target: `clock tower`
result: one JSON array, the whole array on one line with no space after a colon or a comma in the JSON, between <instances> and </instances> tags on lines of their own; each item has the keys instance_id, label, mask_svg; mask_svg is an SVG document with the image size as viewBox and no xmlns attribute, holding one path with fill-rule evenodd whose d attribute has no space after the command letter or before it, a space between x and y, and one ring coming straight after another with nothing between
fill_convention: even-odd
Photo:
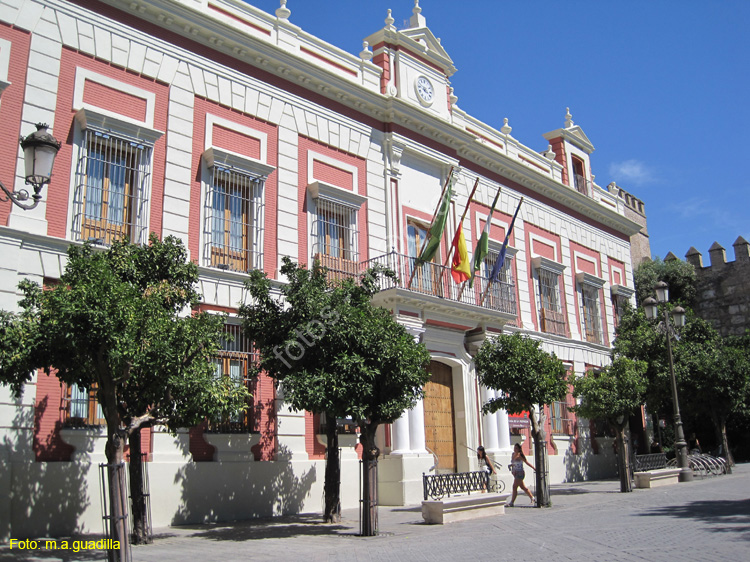
<instances>
[{"instance_id":1,"label":"clock tower","mask_svg":"<svg viewBox=\"0 0 750 562\"><path fill-rule=\"evenodd\" d=\"M451 59L441 44L427 26L418 0L415 0L408 28L399 30L394 25L394 20L389 9L385 27L365 39L373 48L372 62L384 69L381 78L381 93L387 95L428 112L446 119L450 117L451 106L450 83L449 78L456 70Z\"/></svg>"}]
</instances>

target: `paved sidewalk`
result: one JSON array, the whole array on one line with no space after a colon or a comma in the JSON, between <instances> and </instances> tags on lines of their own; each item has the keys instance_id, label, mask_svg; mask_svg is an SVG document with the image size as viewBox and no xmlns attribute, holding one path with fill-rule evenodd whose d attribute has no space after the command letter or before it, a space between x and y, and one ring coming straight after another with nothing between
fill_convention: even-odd
<instances>
[{"instance_id":1,"label":"paved sidewalk","mask_svg":"<svg viewBox=\"0 0 750 562\"><path fill-rule=\"evenodd\" d=\"M507 508L505 515L435 526L422 523L420 506L379 509L380 536L359 538L359 513L355 510L344 511L341 525L324 525L317 514L238 523L163 528L155 530L155 542L151 545L133 547L133 562L282 560L291 561L460 561L468 559L541 561L592 560L602 561L635 560L650 562L684 560L736 561L748 558L750 551L750 464L736 466L735 474L625 494L619 493L619 481L603 481L557 485L552 490L553 507L548 509L524 507ZM102 560L101 553L28 552L25 556L0 546L0 560L48 561ZM524 505L520 495L516 505Z\"/></svg>"}]
</instances>

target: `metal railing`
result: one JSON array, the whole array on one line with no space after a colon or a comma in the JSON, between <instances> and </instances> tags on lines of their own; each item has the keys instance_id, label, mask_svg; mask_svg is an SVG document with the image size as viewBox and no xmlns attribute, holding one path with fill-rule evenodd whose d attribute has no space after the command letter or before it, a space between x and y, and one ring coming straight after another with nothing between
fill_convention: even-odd
<instances>
[{"instance_id":1,"label":"metal railing","mask_svg":"<svg viewBox=\"0 0 750 562\"><path fill-rule=\"evenodd\" d=\"M475 471L471 472L454 473L430 475L423 474L423 485L424 501L429 497L434 500L438 500L446 496L464 493L469 494L473 491L486 491L490 489L490 473L485 471Z\"/></svg>"},{"instance_id":2,"label":"metal railing","mask_svg":"<svg viewBox=\"0 0 750 562\"><path fill-rule=\"evenodd\" d=\"M667 459L665 453L651 453L653 454L635 455L635 465L634 472L642 472L667 468Z\"/></svg>"},{"instance_id":3,"label":"metal railing","mask_svg":"<svg viewBox=\"0 0 750 562\"><path fill-rule=\"evenodd\" d=\"M583 176L576 174L574 176L574 186L576 190L580 193L589 197L592 197L592 182L588 180Z\"/></svg>"},{"instance_id":4,"label":"metal railing","mask_svg":"<svg viewBox=\"0 0 750 562\"><path fill-rule=\"evenodd\" d=\"M450 267L431 262L426 263L415 269L416 258L394 252L370 259L361 264L363 270L376 264L391 268L396 274L396 280L383 277L379 278L380 291L398 287L406 288L411 277L411 284L408 289L414 292L506 313L516 315L517 311L514 284L496 280L487 292L488 279L477 274L472 288L466 283L456 284L451 275Z\"/></svg>"}]
</instances>

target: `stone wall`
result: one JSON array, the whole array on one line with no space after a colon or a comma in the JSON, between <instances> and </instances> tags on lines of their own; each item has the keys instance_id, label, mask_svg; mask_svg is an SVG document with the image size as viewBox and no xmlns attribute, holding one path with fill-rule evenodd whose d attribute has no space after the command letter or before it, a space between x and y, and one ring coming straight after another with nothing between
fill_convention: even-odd
<instances>
[{"instance_id":1,"label":"stone wall","mask_svg":"<svg viewBox=\"0 0 750 562\"><path fill-rule=\"evenodd\" d=\"M727 263L725 249L716 241L709 250L710 266L704 266L701 253L692 246L686 255L687 261L695 266L697 277L697 302L694 309L699 316L710 322L723 335L742 335L746 329L750 329L750 244L740 236L734 243L735 260Z\"/></svg>"}]
</instances>

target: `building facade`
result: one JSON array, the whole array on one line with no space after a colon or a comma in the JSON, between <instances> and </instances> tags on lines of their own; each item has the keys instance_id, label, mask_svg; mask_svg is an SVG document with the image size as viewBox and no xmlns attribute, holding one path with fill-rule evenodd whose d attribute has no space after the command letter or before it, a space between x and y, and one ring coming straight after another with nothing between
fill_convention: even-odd
<instances>
[{"instance_id":1,"label":"building facade","mask_svg":"<svg viewBox=\"0 0 750 562\"><path fill-rule=\"evenodd\" d=\"M227 329L240 336L216 358L217 373L242 378L254 356L232 317L245 296L242 286L249 270L258 269L277 280L284 255L309 266L317 258L337 277L353 276L372 262L392 266L402 282L387 286L374 298L428 348L432 357L424 401L380 432L380 504L409 505L422 500L422 473L477 470L475 448L481 444L504 466L516 441L530 452L528 421L502 412L481 416L481 405L496 392L478 385L471 357L487 336L518 331L537 339L565 363L572 378L607 365L620 305L634 294L630 238L641 231L621 196L594 183L591 168L593 145L568 111L561 126L545 134L541 151L516 141L507 119L499 131L461 110L449 79L456 69L415 2L408 28L396 29L390 11L356 57L307 33L294 22L284 0L273 15L238 0L5 0L0 18L0 115L9 133L0 144L0 177L6 185L23 188L23 159L14 140L44 121L62 144L43 202L31 212L0 202L0 309L17 310L19 280L53 283L63 272L67 246L88 241L103 247L124 236L143 243L150 232L181 238L199 267L204 309L230 313ZM174 437L157 427L143 432L154 526L321 510L325 446L320 417L287 409L268 377L250 380L254 400L247 416L222 426L185 428ZM101 414L89 389L67 388L54 378L40 373L18 399L0 387L0 495L10 498L10 509L0 513L0 536L19 538L101 530L98 465L105 462ZM567 411L568 400L547 406L551 481L555 482L615 475L611 440ZM449 176L455 177L448 238L468 205L463 227L470 249L484 229L495 193L501 193L489 226L490 252L474 286L455 285L446 266L449 244L443 239L438 258L414 271L414 260ZM358 506L359 456L355 428L343 426L342 507ZM487 289L487 277L522 197L500 281Z\"/></svg>"}]
</instances>

